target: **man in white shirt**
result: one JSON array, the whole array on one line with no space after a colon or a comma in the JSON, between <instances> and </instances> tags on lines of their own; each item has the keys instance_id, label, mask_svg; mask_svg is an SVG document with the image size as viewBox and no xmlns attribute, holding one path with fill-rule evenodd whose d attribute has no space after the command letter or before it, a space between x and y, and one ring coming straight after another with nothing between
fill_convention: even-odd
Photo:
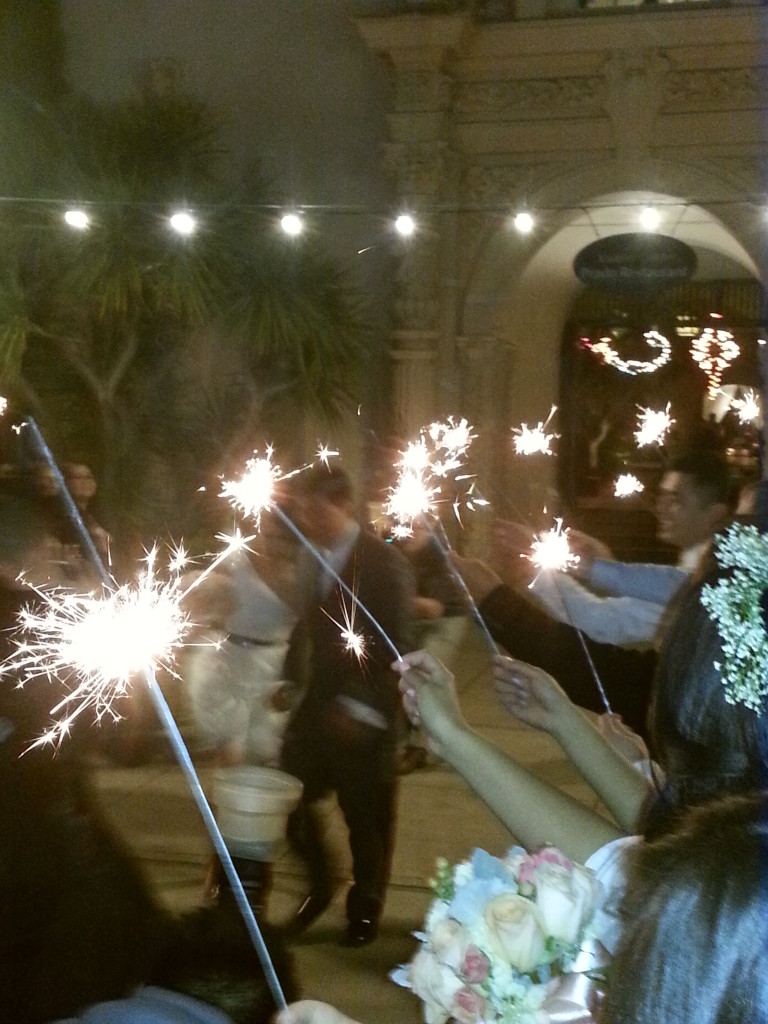
<instances>
[{"instance_id":1,"label":"man in white shirt","mask_svg":"<svg viewBox=\"0 0 768 1024\"><path fill-rule=\"evenodd\" d=\"M666 610L671 600L701 563L708 551L714 534L726 525L734 513L737 493L733 477L724 458L714 452L694 450L673 460L661 480L656 502L657 538L680 550L676 566L619 562L609 558L595 556L605 552L605 547L582 534L574 534L572 547L581 558L574 572L578 579L563 574L541 573L530 586L529 592L553 618L579 629L594 641L622 646L657 646ZM516 547L509 544L517 527L501 523L497 525L496 536L499 547L508 554Z\"/></svg>"}]
</instances>

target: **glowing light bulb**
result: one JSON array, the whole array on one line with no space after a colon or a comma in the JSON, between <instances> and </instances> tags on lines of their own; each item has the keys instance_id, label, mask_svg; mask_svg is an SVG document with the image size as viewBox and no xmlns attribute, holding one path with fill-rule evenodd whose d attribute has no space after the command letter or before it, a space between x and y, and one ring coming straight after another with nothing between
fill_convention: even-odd
<instances>
[{"instance_id":1,"label":"glowing light bulb","mask_svg":"<svg viewBox=\"0 0 768 1024\"><path fill-rule=\"evenodd\" d=\"M284 214L280 222L281 228L285 234L291 237L296 237L302 233L304 229L304 222L300 214L295 212Z\"/></svg>"},{"instance_id":2,"label":"glowing light bulb","mask_svg":"<svg viewBox=\"0 0 768 1024\"><path fill-rule=\"evenodd\" d=\"M641 228L646 231L655 231L660 226L661 218L659 211L654 207L649 206L643 208L640 212L638 218Z\"/></svg>"},{"instance_id":3,"label":"glowing light bulb","mask_svg":"<svg viewBox=\"0 0 768 1024\"><path fill-rule=\"evenodd\" d=\"M90 219L85 211L81 209L73 209L67 210L64 214L65 223L69 226L77 230L86 230L90 225Z\"/></svg>"},{"instance_id":4,"label":"glowing light bulb","mask_svg":"<svg viewBox=\"0 0 768 1024\"><path fill-rule=\"evenodd\" d=\"M403 237L410 237L415 233L416 227L415 219L409 214L400 214L395 221L395 230Z\"/></svg>"},{"instance_id":5,"label":"glowing light bulb","mask_svg":"<svg viewBox=\"0 0 768 1024\"><path fill-rule=\"evenodd\" d=\"M197 227L197 222L193 215L187 211L177 211L170 216L169 223L172 229L178 234L184 236L189 236L193 234Z\"/></svg>"},{"instance_id":6,"label":"glowing light bulb","mask_svg":"<svg viewBox=\"0 0 768 1024\"><path fill-rule=\"evenodd\" d=\"M526 211L519 211L513 219L513 225L516 231L521 234L530 234L533 230L535 223L533 216Z\"/></svg>"}]
</instances>

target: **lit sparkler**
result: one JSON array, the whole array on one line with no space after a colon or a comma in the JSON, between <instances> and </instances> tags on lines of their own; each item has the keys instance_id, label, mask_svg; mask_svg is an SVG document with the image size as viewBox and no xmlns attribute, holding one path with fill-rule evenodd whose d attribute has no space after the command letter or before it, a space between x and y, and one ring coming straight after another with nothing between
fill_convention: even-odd
<instances>
[{"instance_id":1,"label":"lit sparkler","mask_svg":"<svg viewBox=\"0 0 768 1024\"><path fill-rule=\"evenodd\" d=\"M394 531L397 536L409 536L414 520L423 515L429 515L434 512L436 495L440 494L440 487L430 485L426 472L408 468L401 472L395 484L390 490L384 509L385 513L395 521Z\"/></svg>"},{"instance_id":2,"label":"lit sparkler","mask_svg":"<svg viewBox=\"0 0 768 1024\"><path fill-rule=\"evenodd\" d=\"M664 410L655 410L638 406L640 410L638 417L638 428L635 432L635 437L638 447L642 447L655 444L661 447L665 442L667 434L676 421L670 417L670 403L667 404Z\"/></svg>"},{"instance_id":3,"label":"lit sparkler","mask_svg":"<svg viewBox=\"0 0 768 1024\"><path fill-rule=\"evenodd\" d=\"M180 573L189 560L182 545L172 549L169 561L170 578L161 580L157 572L158 550L156 545L145 555L145 566L133 584L82 594L60 587L45 589L29 585L39 599L40 608L26 607L20 612L16 650L0 666L0 672L20 677L20 686L39 678L58 679L68 692L51 710L53 724L32 746L61 743L82 713L92 708L97 721L108 715L114 720L120 719L113 702L129 693L133 679L146 668L163 670L176 677L175 658L193 624L183 606L183 598L234 551L248 543L239 533L227 539L227 547L188 587L183 584Z\"/></svg>"},{"instance_id":4,"label":"lit sparkler","mask_svg":"<svg viewBox=\"0 0 768 1024\"><path fill-rule=\"evenodd\" d=\"M339 622L323 609L332 622L339 628L345 651L353 653L361 661L366 657L367 653L366 637L363 633L355 631L355 618L358 601L354 596L349 609L342 595L341 606L343 622Z\"/></svg>"},{"instance_id":5,"label":"lit sparkler","mask_svg":"<svg viewBox=\"0 0 768 1024\"><path fill-rule=\"evenodd\" d=\"M263 514L269 510L273 511L300 542L337 582L343 591L351 598L379 632L397 660L401 660L401 654L381 625L363 603L357 601L357 597L335 570L275 500L275 490L277 482L296 475L300 469L284 475L272 461L273 449L269 447L265 458L250 459L246 464L246 473L238 480L224 481L219 495L228 499L232 505L254 520L258 529Z\"/></svg>"},{"instance_id":6,"label":"lit sparkler","mask_svg":"<svg viewBox=\"0 0 768 1024\"><path fill-rule=\"evenodd\" d=\"M450 478L454 484L475 480L471 474L459 474L475 435L466 419L456 420L450 416L446 421L433 423L422 429L418 440L409 443L395 464L399 476L390 491L383 512L394 520L393 535L397 537L409 536L412 531L412 522L420 516L434 516L437 499L442 491L441 481ZM461 504L472 509L489 503L477 493L475 483L471 482L463 495L457 495L453 502L454 511L458 519Z\"/></svg>"},{"instance_id":7,"label":"lit sparkler","mask_svg":"<svg viewBox=\"0 0 768 1024\"><path fill-rule=\"evenodd\" d=\"M614 493L615 497L622 498L632 496L632 495L642 493L644 489L644 485L637 477L630 473L625 473L618 476L615 482L614 489Z\"/></svg>"},{"instance_id":8,"label":"lit sparkler","mask_svg":"<svg viewBox=\"0 0 768 1024\"><path fill-rule=\"evenodd\" d=\"M579 556L572 553L568 540L569 528L563 528L563 522L561 518L557 518L555 528L535 536L532 546L531 553L529 557L532 563L539 569L539 573L546 571L555 571L564 572L576 566L580 561Z\"/></svg>"},{"instance_id":9,"label":"lit sparkler","mask_svg":"<svg viewBox=\"0 0 768 1024\"><path fill-rule=\"evenodd\" d=\"M237 480L223 480L220 496L228 499L232 505L254 521L258 530L260 525L261 515L271 507L274 501L276 484L285 477L278 466L273 463L273 447L268 445L265 457L260 457L254 452L255 457L247 460L244 474Z\"/></svg>"},{"instance_id":10,"label":"lit sparkler","mask_svg":"<svg viewBox=\"0 0 768 1024\"><path fill-rule=\"evenodd\" d=\"M571 622L568 607L558 580L558 574L578 565L580 558L571 551L568 539L569 528L563 529L562 519L557 518L555 528L537 536L533 541L531 553L528 557L540 571L529 586L533 587L541 572L550 571L554 573L555 585L560 593L561 602L566 619L576 633L607 714L612 714L611 706L582 631Z\"/></svg>"},{"instance_id":11,"label":"lit sparkler","mask_svg":"<svg viewBox=\"0 0 768 1024\"><path fill-rule=\"evenodd\" d=\"M133 651L130 656L134 663L144 660L141 670L150 696L220 861L236 903L258 956L271 994L278 1009L287 1007L285 995L259 926L183 738L155 676L155 663L171 656L176 646L180 645L188 620L175 599L179 583L178 578L158 588L148 585L154 578L155 549L147 556L147 568L136 591L154 595L149 603L165 607L165 629L153 622L147 627L159 641L160 651L144 646L139 657ZM99 573L106 589L113 584L63 479L61 472L34 419L30 417L21 427L27 427L39 452L58 480L74 525L88 556ZM223 537L228 546L207 570L211 573L229 553L247 543L238 532L232 537ZM95 666L88 656L86 660L86 674L82 675L82 666L75 662L69 666L75 675L81 671L81 685L87 678L89 670L98 680L108 678L102 667ZM76 636L55 628L51 638L58 638L69 642L68 654L81 649ZM186 565L189 559L180 545L172 554L171 563L179 567ZM54 668L47 670L35 659L38 652L32 651L32 675L51 675ZM125 667L113 662L113 673L119 680L131 675ZM67 731L54 730L38 742L53 742ZM124 607L135 611L140 602L128 598L122 601ZM119 606L118 591L112 591L105 603ZM99 705L98 698L89 704L106 711L111 704ZM23 679L24 660L14 666ZM85 619L76 615L68 621L81 624ZM142 616L133 614L133 620L145 624ZM193 585L198 585L205 574L201 572ZM67 698L59 705L69 707L71 700ZM7 662L0 666L0 672L9 668ZM69 724L77 712L69 712ZM27 651L36 646L26 643ZM58 606L49 603L49 610ZM127 588L124 597L132 592Z\"/></svg>"},{"instance_id":12,"label":"lit sparkler","mask_svg":"<svg viewBox=\"0 0 768 1024\"><path fill-rule=\"evenodd\" d=\"M745 424L755 423L760 420L761 412L761 404L760 397L754 390L749 388L742 397L733 400L731 406L737 413L740 423Z\"/></svg>"},{"instance_id":13,"label":"lit sparkler","mask_svg":"<svg viewBox=\"0 0 768 1024\"><path fill-rule=\"evenodd\" d=\"M520 427L512 430L514 436L513 441L516 454L526 455L543 454L552 455L551 443L559 435L546 433L546 429L555 413L557 407L553 405L546 421L540 421L535 428L529 428L526 423L522 423Z\"/></svg>"},{"instance_id":14,"label":"lit sparkler","mask_svg":"<svg viewBox=\"0 0 768 1024\"><path fill-rule=\"evenodd\" d=\"M330 459L339 456L339 451L332 449L327 445L319 444L316 454L316 458L325 466L329 466Z\"/></svg>"},{"instance_id":15,"label":"lit sparkler","mask_svg":"<svg viewBox=\"0 0 768 1024\"><path fill-rule=\"evenodd\" d=\"M441 452L445 454L442 459L432 458L431 463L432 472L439 477L444 477L460 468L472 442L476 437L466 419L461 419L457 424L452 416L445 422L433 422L428 429L428 434L434 446L436 454Z\"/></svg>"}]
</instances>

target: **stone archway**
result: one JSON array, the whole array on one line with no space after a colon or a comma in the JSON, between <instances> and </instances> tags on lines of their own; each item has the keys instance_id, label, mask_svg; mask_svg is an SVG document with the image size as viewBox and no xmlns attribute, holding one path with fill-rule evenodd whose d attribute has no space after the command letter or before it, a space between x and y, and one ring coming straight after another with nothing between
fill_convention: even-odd
<instances>
[{"instance_id":1,"label":"stone archway","mask_svg":"<svg viewBox=\"0 0 768 1024\"><path fill-rule=\"evenodd\" d=\"M736 232L745 230L738 208L728 224L704 205L681 199L682 192L615 191L585 193L582 180L549 191L541 207L556 210L548 237L523 249L503 226L483 239L483 253L476 255L464 293L461 328L466 337L491 337L506 352L506 390L494 410L505 422L494 429L495 453L489 453L489 474L498 484L497 505L510 504L505 495L516 494L514 513L533 518L545 502L551 510L557 508L553 459L539 458L536 466L510 456L510 445L502 442L510 428L525 422L531 425L545 419L558 397L561 341L570 309L583 288L573 272L573 259L582 248L599 237L633 230L638 209L647 203L656 205L667 219L658 229L692 246L699 256L701 279L720 277L759 278L756 261ZM716 194L722 183L714 182L708 194ZM471 405L478 407L475 394Z\"/></svg>"}]
</instances>

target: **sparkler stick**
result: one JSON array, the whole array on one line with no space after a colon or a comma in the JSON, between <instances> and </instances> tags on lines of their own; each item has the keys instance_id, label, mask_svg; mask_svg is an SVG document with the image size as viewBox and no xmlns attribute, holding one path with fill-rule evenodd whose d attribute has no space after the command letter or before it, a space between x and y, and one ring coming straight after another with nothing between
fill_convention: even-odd
<instances>
[{"instance_id":1,"label":"sparkler stick","mask_svg":"<svg viewBox=\"0 0 768 1024\"><path fill-rule=\"evenodd\" d=\"M398 661L402 661L402 656L389 636L375 617L359 599L355 593L333 568L330 564L277 503L272 505L272 509L300 542L317 560L324 570L330 574L338 583L343 591L350 597L353 603L352 607L362 611L381 636Z\"/></svg>"},{"instance_id":2,"label":"sparkler stick","mask_svg":"<svg viewBox=\"0 0 768 1024\"><path fill-rule=\"evenodd\" d=\"M607 713L612 715L612 710L602 683L582 632L573 622L567 604L566 599L559 581L558 573L570 565L578 564L579 558L571 553L567 540L568 529L562 530L562 519L557 519L555 529L537 538L534 542L534 553L530 559L543 571L554 571L554 582L563 607L567 624L576 632L590 670Z\"/></svg>"},{"instance_id":3,"label":"sparkler stick","mask_svg":"<svg viewBox=\"0 0 768 1024\"><path fill-rule=\"evenodd\" d=\"M398 661L403 657L379 622L305 535L287 515L275 500L274 491L277 481L296 475L297 471L283 475L279 467L272 462L273 448L268 447L266 457L249 459L246 472L240 480L223 481L221 496L229 499L231 504L259 524L261 515L268 510L273 511L300 542L338 583L343 591L352 599L352 608L359 608L380 634Z\"/></svg>"},{"instance_id":4,"label":"sparkler stick","mask_svg":"<svg viewBox=\"0 0 768 1024\"><path fill-rule=\"evenodd\" d=\"M112 582L103 565L101 556L84 522L80 511L68 489L63 475L34 418L28 416L23 424L28 428L38 452L51 471L56 481L67 512L81 539L84 547L89 558L99 570L105 583L111 587Z\"/></svg>"},{"instance_id":5,"label":"sparkler stick","mask_svg":"<svg viewBox=\"0 0 768 1024\"><path fill-rule=\"evenodd\" d=\"M499 655L501 652L480 612L476 602L471 593L462 575L450 558L451 545L441 520L437 519L437 534L430 522L429 526L430 530L436 538L441 549L445 563L449 567L461 590L479 627L484 635L494 655Z\"/></svg>"},{"instance_id":6,"label":"sparkler stick","mask_svg":"<svg viewBox=\"0 0 768 1024\"><path fill-rule=\"evenodd\" d=\"M278 1009L286 1008L287 1003L261 931L212 810L204 792L198 775L172 713L151 666L146 666L142 672L156 711L165 729L178 762L184 774L227 878L264 972L271 994ZM26 421L32 428L32 434L39 451L59 482L69 513L93 564L99 572L105 587L114 589L114 582L109 574L76 506L67 489L61 472L36 423L31 418Z\"/></svg>"},{"instance_id":7,"label":"sparkler stick","mask_svg":"<svg viewBox=\"0 0 768 1024\"><path fill-rule=\"evenodd\" d=\"M573 628L577 635L603 704L607 713L612 715L612 709L603 685L582 631L574 625L569 612L558 577L557 572L555 575L555 584L562 602L568 624Z\"/></svg>"}]
</instances>

